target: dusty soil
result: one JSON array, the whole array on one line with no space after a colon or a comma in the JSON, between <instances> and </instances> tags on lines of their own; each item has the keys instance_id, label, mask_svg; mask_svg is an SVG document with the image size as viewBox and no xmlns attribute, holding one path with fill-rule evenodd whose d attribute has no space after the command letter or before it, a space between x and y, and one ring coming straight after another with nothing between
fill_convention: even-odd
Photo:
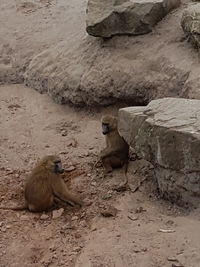
<instances>
[{"instance_id":1,"label":"dusty soil","mask_svg":"<svg viewBox=\"0 0 200 267\"><path fill-rule=\"evenodd\" d=\"M200 248L200 219L199 210L191 211L182 210L158 198L156 192L156 186L153 181L153 175L149 176L149 170L140 160L131 162L132 180L142 176L149 177L135 193L128 191L119 193L113 190L113 186L121 180L123 175L120 170L116 170L111 177L103 178L101 166L96 170L91 169L104 142L100 129L99 118L106 112L116 113L117 109L113 108L95 111L85 111L55 104L48 96L40 94L21 85L0 86L0 200L0 205L12 205L23 203L23 184L29 172L37 159L42 156L51 153L58 153L62 158L66 171L64 178L71 190L82 196L87 202L87 206L80 209L67 206L59 207L65 210L56 218L52 212L41 214L34 214L27 211L19 212L0 210L0 266L17 267L47 266L108 267L116 266L151 267L169 267L176 266L195 267L199 266L200 258L199 254ZM117 213L110 217L101 216L102 209L111 205L117 209ZM167 233L159 229L174 230Z\"/></svg>"}]
</instances>

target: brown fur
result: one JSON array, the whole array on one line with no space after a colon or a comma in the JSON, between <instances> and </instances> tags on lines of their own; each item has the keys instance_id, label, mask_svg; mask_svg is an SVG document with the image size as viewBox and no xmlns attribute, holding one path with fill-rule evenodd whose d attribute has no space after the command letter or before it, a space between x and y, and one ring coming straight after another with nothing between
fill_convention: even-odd
<instances>
[{"instance_id":1,"label":"brown fur","mask_svg":"<svg viewBox=\"0 0 200 267\"><path fill-rule=\"evenodd\" d=\"M53 155L47 156L42 159L36 166L33 170L29 177L25 186L25 205L21 207L5 208L7 207L0 207L0 209L4 209L19 210L27 209L34 212L38 212L47 210L53 207L56 199L58 199L73 205L75 204L82 205L82 202L76 197L69 192L61 175L63 171L60 159L59 157Z\"/></svg>"},{"instance_id":2,"label":"brown fur","mask_svg":"<svg viewBox=\"0 0 200 267\"><path fill-rule=\"evenodd\" d=\"M107 173L111 172L113 168L119 168L124 166L125 168L125 175L127 171L128 162L129 158L129 147L124 138L120 136L117 127L117 118L110 115L107 115L102 117L102 126L103 134L105 134L106 144L106 148L101 151L100 155L100 159L101 159L106 172Z\"/></svg>"}]
</instances>

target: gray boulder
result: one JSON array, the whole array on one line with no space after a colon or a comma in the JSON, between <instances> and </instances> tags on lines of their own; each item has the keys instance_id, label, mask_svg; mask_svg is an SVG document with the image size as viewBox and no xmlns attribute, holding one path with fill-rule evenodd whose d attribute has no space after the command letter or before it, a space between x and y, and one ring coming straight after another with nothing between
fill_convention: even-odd
<instances>
[{"instance_id":1,"label":"gray boulder","mask_svg":"<svg viewBox=\"0 0 200 267\"><path fill-rule=\"evenodd\" d=\"M183 29L186 34L195 45L195 46L200 47L200 4L195 4L184 11L182 17L181 24Z\"/></svg>"},{"instance_id":2,"label":"gray boulder","mask_svg":"<svg viewBox=\"0 0 200 267\"><path fill-rule=\"evenodd\" d=\"M98 37L110 37L114 35L128 34L137 35L149 33L153 29L154 25L158 23L163 17L173 9L180 5L180 0L127 0L89 0L87 8L86 31L91 35Z\"/></svg>"},{"instance_id":3,"label":"gray boulder","mask_svg":"<svg viewBox=\"0 0 200 267\"><path fill-rule=\"evenodd\" d=\"M193 100L177 98L162 98L164 99L153 100L147 107L130 107L119 110L119 130L121 134L126 140L136 151L142 158L152 163L155 168L155 174L161 195L171 201L181 205L190 205L197 206L200 202L200 100Z\"/></svg>"}]
</instances>

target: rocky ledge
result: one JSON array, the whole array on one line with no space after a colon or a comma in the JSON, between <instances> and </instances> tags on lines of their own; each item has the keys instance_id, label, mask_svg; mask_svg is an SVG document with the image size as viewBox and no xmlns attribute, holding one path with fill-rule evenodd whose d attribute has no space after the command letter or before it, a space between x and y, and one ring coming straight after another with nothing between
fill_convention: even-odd
<instances>
[{"instance_id":1,"label":"rocky ledge","mask_svg":"<svg viewBox=\"0 0 200 267\"><path fill-rule=\"evenodd\" d=\"M200 101L180 98L165 98L154 100L145 107L130 107L119 110L119 131L126 140L136 151L140 156L154 165L155 169L155 174L160 192L163 197L171 201L180 205L188 205L198 207L200 200L200 150Z\"/></svg>"}]
</instances>

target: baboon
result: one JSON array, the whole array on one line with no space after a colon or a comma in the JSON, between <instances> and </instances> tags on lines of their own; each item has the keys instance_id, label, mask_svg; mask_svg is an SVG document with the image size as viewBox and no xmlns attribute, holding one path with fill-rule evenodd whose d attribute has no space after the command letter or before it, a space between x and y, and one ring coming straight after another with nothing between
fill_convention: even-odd
<instances>
[{"instance_id":1,"label":"baboon","mask_svg":"<svg viewBox=\"0 0 200 267\"><path fill-rule=\"evenodd\" d=\"M78 198L71 194L68 190L63 179L62 179L61 175L64 171L61 161L59 157L51 155L45 157L40 161L38 163L32 171L29 177L25 186L25 205L20 207L12 207L14 208L8 207L9 208L4 207L0 207L0 209L23 210L27 209L33 212L39 212L48 210L53 207L57 199L66 202L74 206L74 204L82 205L82 201Z\"/></svg>"},{"instance_id":2,"label":"baboon","mask_svg":"<svg viewBox=\"0 0 200 267\"><path fill-rule=\"evenodd\" d=\"M117 118L113 116L109 115L107 115L102 117L102 132L105 136L106 142L106 148L101 151L100 154L100 158L104 167L106 173L110 172L115 168L125 167L125 176L126 174L128 165L129 157L129 146L126 142L123 137L120 136L117 127Z\"/></svg>"}]
</instances>

